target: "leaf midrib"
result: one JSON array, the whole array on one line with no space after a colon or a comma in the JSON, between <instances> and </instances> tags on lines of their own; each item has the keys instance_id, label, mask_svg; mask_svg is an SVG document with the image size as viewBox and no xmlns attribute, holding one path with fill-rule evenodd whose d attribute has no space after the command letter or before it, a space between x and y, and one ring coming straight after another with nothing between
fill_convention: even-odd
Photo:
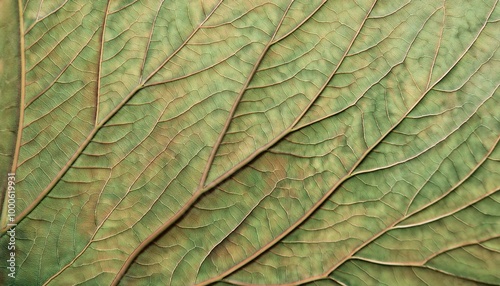
<instances>
[{"instance_id":1,"label":"leaf midrib","mask_svg":"<svg viewBox=\"0 0 500 286\"><path fill-rule=\"evenodd\" d=\"M24 23L22 5L22 0L18 0L19 33L20 42L19 47L19 52L21 60L20 67L20 85L19 89L20 91L19 114L18 131L17 129L16 140L14 150L14 154L12 160L11 173L15 174L17 169L18 162L21 144L23 124L24 124L24 115L25 93L25 86L26 78L25 73L26 63L25 54L24 27ZM11 224L15 225L19 222L16 221L10 223L7 219L7 211L8 197L8 195L0 196L1 200L3 197L2 207L2 211L0 214L0 224L5 224L0 232L0 237L9 229L8 225Z\"/></svg>"}]
</instances>

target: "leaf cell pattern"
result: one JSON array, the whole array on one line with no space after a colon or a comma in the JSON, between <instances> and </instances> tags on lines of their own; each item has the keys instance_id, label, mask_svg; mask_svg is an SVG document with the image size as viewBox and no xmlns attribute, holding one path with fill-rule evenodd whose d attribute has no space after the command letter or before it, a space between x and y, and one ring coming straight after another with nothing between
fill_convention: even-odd
<instances>
[{"instance_id":1,"label":"leaf cell pattern","mask_svg":"<svg viewBox=\"0 0 500 286\"><path fill-rule=\"evenodd\" d=\"M435 284L459 285L500 284L500 147L500 92L500 7L497 0L470 1L306 0L185 1L153 0L91 1L75 0L0 2L2 35L0 63L1 108L6 120L0 123L2 172L16 172L18 285L209 285L422 285ZM5 203L2 210L2 245L7 245ZM6 180L2 178L2 198L5 202Z\"/></svg>"}]
</instances>

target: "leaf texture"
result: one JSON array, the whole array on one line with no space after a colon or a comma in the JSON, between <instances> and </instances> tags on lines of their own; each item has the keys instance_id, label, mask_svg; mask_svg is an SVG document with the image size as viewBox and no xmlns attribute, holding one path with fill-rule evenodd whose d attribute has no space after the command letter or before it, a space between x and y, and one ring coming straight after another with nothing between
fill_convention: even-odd
<instances>
[{"instance_id":1,"label":"leaf texture","mask_svg":"<svg viewBox=\"0 0 500 286\"><path fill-rule=\"evenodd\" d=\"M15 171L17 196L17 285L291 285L457 285L500 284L500 147L500 101L500 7L497 0L471 1L300 0L206 1L132 0L124 1L2 1L2 41L0 63L2 112L0 156L2 172ZM3 204L1 245L7 245L6 208ZM6 180L0 180L5 195Z\"/></svg>"}]
</instances>

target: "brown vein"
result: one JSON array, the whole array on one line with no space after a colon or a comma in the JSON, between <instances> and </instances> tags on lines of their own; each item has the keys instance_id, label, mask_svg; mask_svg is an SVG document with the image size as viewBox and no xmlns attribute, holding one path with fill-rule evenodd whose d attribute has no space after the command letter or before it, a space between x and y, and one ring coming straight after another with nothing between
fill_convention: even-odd
<instances>
[{"instance_id":1,"label":"brown vein","mask_svg":"<svg viewBox=\"0 0 500 286\"><path fill-rule=\"evenodd\" d=\"M445 25L446 13L445 3L444 2L442 7L443 11L443 17L441 26L440 33L434 56L430 69L428 81L426 85L426 88L428 88L431 82L432 78L433 70L435 66L436 61L440 50L442 38L443 33Z\"/></svg>"},{"instance_id":2,"label":"brown vein","mask_svg":"<svg viewBox=\"0 0 500 286\"><path fill-rule=\"evenodd\" d=\"M416 266L418 267L423 266L431 260L438 256L457 249L469 246L478 245L482 243L490 241L499 237L494 236L478 240L465 242L448 247L445 248L437 252L430 255L421 261L409 262L388 261L384 261L357 256L353 256L350 260L359 260L377 264L391 266Z\"/></svg>"},{"instance_id":3,"label":"brown vein","mask_svg":"<svg viewBox=\"0 0 500 286\"><path fill-rule=\"evenodd\" d=\"M20 148L24 121L24 115L25 93L26 76L25 73L26 64L25 53L24 24L23 14L22 7L22 1L18 0L19 14L19 29L20 43L19 50L20 48L21 67L20 96L19 115L19 119L15 150L14 151L13 161L11 170L12 174L16 172L19 155Z\"/></svg>"},{"instance_id":4,"label":"brown vein","mask_svg":"<svg viewBox=\"0 0 500 286\"><path fill-rule=\"evenodd\" d=\"M97 78L96 102L95 113L95 121L94 126L98 126L99 110L100 97L101 81L102 66L103 62L102 62L104 50L105 39L105 35L107 20L109 7L112 0L108 0L105 12L102 28L101 40L100 49L99 60Z\"/></svg>"},{"instance_id":5,"label":"brown vein","mask_svg":"<svg viewBox=\"0 0 500 286\"><path fill-rule=\"evenodd\" d=\"M164 0L162 0L159 5L158 10L154 18L152 25L151 30L149 34L147 46L146 48L144 57L141 65L140 74L139 83L142 81L143 75L144 70L151 43L152 38L157 19L160 12L162 5L163 7Z\"/></svg>"},{"instance_id":6,"label":"brown vein","mask_svg":"<svg viewBox=\"0 0 500 286\"><path fill-rule=\"evenodd\" d=\"M22 4L22 0L18 0L19 34L20 39L19 50L20 57L21 61L20 72L21 79L20 80L20 88L19 117L18 128L16 136L16 141L13 158L12 159L11 173L16 173L21 144L22 134L24 122L24 117L25 85L26 81L25 72L25 50L24 29L24 25ZM7 230L7 202L8 196L6 195L2 198L4 199L2 211L0 215L0 224L6 223L6 225L1 227L3 231L3 229Z\"/></svg>"}]
</instances>

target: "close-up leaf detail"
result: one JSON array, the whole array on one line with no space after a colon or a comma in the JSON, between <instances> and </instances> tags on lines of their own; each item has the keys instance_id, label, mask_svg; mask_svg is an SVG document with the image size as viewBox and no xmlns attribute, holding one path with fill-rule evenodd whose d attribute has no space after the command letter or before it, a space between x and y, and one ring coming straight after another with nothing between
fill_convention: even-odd
<instances>
[{"instance_id":1,"label":"close-up leaf detail","mask_svg":"<svg viewBox=\"0 0 500 286\"><path fill-rule=\"evenodd\" d=\"M0 285L475 285L500 285L500 91L500 5L497 0L461 1L401 0L213 0L191 1L153 0L0 0L0 113L0 183L2 204ZM15 173L16 203L16 279L6 276L7 216L7 173Z\"/></svg>"}]
</instances>

